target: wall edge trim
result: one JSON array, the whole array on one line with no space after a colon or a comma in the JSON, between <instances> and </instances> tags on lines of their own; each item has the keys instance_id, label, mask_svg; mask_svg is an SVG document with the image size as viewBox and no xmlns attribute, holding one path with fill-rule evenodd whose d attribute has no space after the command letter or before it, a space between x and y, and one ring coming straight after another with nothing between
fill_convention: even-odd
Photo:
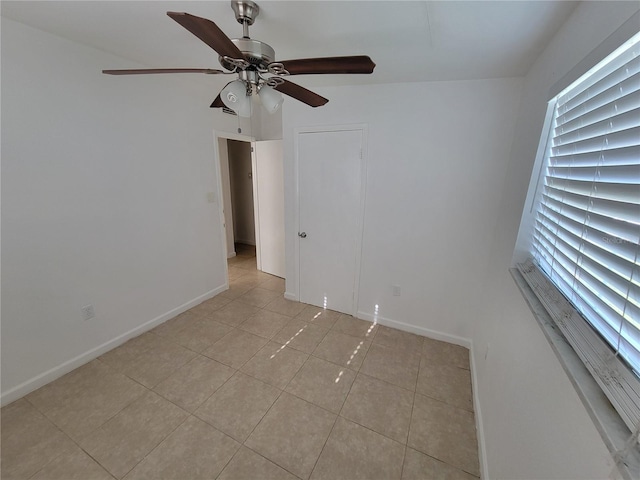
<instances>
[{"instance_id":1,"label":"wall edge trim","mask_svg":"<svg viewBox=\"0 0 640 480\"><path fill-rule=\"evenodd\" d=\"M478 449L480 468L481 479L489 479L487 451L486 450L484 431L479 393L479 385L477 377L477 372L475 351L473 341L471 341L470 352L470 361L472 388L474 408L474 412L478 441Z\"/></svg>"}]
</instances>

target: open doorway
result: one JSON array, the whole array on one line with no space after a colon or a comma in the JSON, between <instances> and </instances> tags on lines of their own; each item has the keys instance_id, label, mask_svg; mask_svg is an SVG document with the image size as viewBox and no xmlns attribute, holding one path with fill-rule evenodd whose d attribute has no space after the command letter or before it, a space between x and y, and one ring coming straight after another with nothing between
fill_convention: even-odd
<instances>
[{"instance_id":1,"label":"open doorway","mask_svg":"<svg viewBox=\"0 0 640 480\"><path fill-rule=\"evenodd\" d=\"M248 267L283 278L285 274L284 257L284 195L282 141L254 141L248 137L234 136L230 138L217 136L218 145L222 194L222 202L227 249L226 253L229 265L243 264Z\"/></svg>"},{"instance_id":2,"label":"open doorway","mask_svg":"<svg viewBox=\"0 0 640 480\"><path fill-rule=\"evenodd\" d=\"M231 211L231 225L230 232L233 237L233 244L228 245L234 249L235 255L250 256L256 257L256 230L253 189L254 191L251 151L251 143L237 140L227 139L227 151L229 178L229 196L231 201L229 207Z\"/></svg>"},{"instance_id":3,"label":"open doorway","mask_svg":"<svg viewBox=\"0 0 640 480\"><path fill-rule=\"evenodd\" d=\"M236 150L236 155L240 155L244 154L246 157L244 161L240 160L240 164L248 162L251 166L251 144L252 138L238 135L233 138L222 137L218 137L218 157L220 161L220 176L222 203L222 208L226 242L226 254L227 258L234 258L237 254L235 245L236 241L236 229L234 215L234 206L231 182L231 171L230 164L235 162L229 158L229 148L230 142L235 142L231 145L237 145L241 147ZM250 216L255 219L253 205L251 202L251 211ZM241 169L234 168L234 177ZM255 248L255 235L252 243ZM253 187L251 193L253 197Z\"/></svg>"}]
</instances>

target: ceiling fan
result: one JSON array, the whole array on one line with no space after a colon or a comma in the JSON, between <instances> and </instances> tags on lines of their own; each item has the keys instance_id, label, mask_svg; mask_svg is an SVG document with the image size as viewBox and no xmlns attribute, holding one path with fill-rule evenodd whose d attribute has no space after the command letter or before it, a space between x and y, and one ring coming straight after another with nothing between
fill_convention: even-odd
<instances>
[{"instance_id":1,"label":"ceiling fan","mask_svg":"<svg viewBox=\"0 0 640 480\"><path fill-rule=\"evenodd\" d=\"M292 75L317 74L372 74L375 64L370 57L362 55L357 56L326 57L290 60L275 62L275 50L267 44L249 37L249 26L253 24L259 13L259 6L251 0L230 0L237 21L243 25L243 38L230 39L213 21L181 12L167 12L168 16L188 30L218 53L221 66L226 70L193 68L102 70L104 74L119 75L175 73L236 74L238 78L225 86L210 106L214 108L228 107L239 115L247 117L251 115L251 95L257 93L264 107L271 113L275 112L283 102L282 93L313 107L323 106L329 100L282 77Z\"/></svg>"}]
</instances>

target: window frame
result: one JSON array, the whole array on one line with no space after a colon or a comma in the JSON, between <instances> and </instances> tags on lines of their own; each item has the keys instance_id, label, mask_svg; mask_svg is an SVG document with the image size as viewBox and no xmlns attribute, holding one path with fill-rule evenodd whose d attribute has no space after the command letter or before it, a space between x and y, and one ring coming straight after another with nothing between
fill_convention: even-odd
<instances>
[{"instance_id":1,"label":"window frame","mask_svg":"<svg viewBox=\"0 0 640 480\"><path fill-rule=\"evenodd\" d=\"M637 480L640 469L640 452L637 441L637 433L631 432L618 413L613 407L601 388L561 331L556 323L518 268L511 268L510 273L528 305L534 317L538 323L587 412L592 420L605 445L611 453L621 477L627 480Z\"/></svg>"},{"instance_id":2,"label":"window frame","mask_svg":"<svg viewBox=\"0 0 640 480\"><path fill-rule=\"evenodd\" d=\"M530 183L511 269L511 275L522 293L555 353L611 453L623 478L637 478L640 471L640 451L638 447L640 424L632 431L612 405L590 371L571 345L561 327L550 310L548 298L541 301L540 290L555 291L550 297L568 302L553 283L537 267L530 264L525 265L524 259L532 257L530 250L534 229L537 208L544 188L544 178L547 165L547 156L553 136L554 115L557 99L564 90L596 67L611 54L638 34L638 25L640 21L640 12L637 12L621 27L552 87L548 97L549 101ZM608 344L596 334L589 323L569 304L572 309L608 349ZM528 282L526 277L534 269L533 275L539 282ZM548 284L541 287L540 278L544 278ZM561 308L566 312L567 305L562 304Z\"/></svg>"}]
</instances>

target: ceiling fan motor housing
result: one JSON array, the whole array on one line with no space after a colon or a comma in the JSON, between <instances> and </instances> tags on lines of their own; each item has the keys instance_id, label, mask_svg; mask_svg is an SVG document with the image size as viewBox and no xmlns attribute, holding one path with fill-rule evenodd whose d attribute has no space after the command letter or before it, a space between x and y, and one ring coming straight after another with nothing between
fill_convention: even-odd
<instances>
[{"instance_id":1,"label":"ceiling fan motor housing","mask_svg":"<svg viewBox=\"0 0 640 480\"><path fill-rule=\"evenodd\" d=\"M275 58L275 52L273 48L264 42L248 38L240 38L238 39L231 39L231 40L243 54L245 60L249 62L251 66L248 68L262 69L266 69L268 64L273 62ZM230 62L224 59L221 55L219 58L220 63L225 69L234 70L235 66Z\"/></svg>"}]
</instances>

